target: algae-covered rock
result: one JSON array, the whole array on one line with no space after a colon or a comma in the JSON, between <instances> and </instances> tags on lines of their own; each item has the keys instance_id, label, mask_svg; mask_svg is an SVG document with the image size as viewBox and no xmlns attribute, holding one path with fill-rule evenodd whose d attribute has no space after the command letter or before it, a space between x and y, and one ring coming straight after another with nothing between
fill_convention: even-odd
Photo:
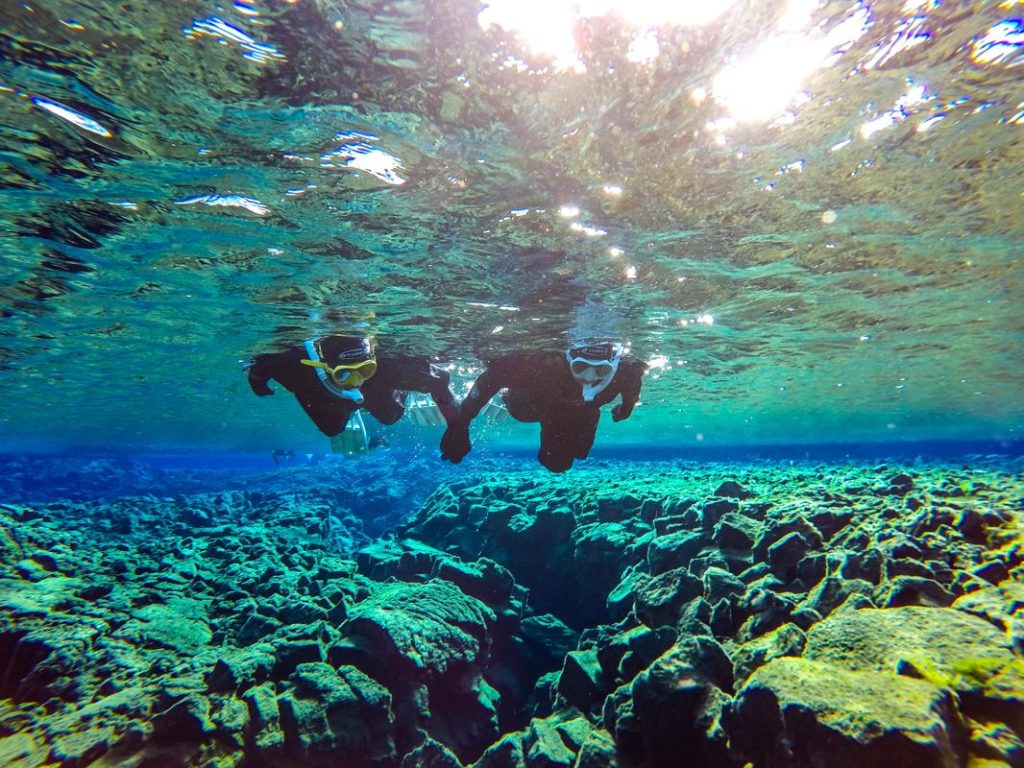
<instances>
[{"instance_id":1,"label":"algae-covered rock","mask_svg":"<svg viewBox=\"0 0 1024 768\"><path fill-rule=\"evenodd\" d=\"M654 539L648 548L647 559L651 573L656 575L670 570L688 565L690 561L700 553L702 549L710 543L706 534L702 531L680 530Z\"/></svg>"},{"instance_id":2,"label":"algae-covered rock","mask_svg":"<svg viewBox=\"0 0 1024 768\"><path fill-rule=\"evenodd\" d=\"M737 680L744 680L757 669L773 659L783 656L799 656L805 647L806 635L799 627L792 623L787 623L765 634L732 649L730 655L733 662Z\"/></svg>"},{"instance_id":3,"label":"algae-covered rock","mask_svg":"<svg viewBox=\"0 0 1024 768\"><path fill-rule=\"evenodd\" d=\"M1014 660L1014 655L1004 633L985 620L953 609L917 607L866 609L841 612L814 626L808 634L804 656L853 670L898 671L901 662L922 662L931 665L939 672L952 676L957 666L965 661L986 659L997 664L1008 664Z\"/></svg>"},{"instance_id":4,"label":"algae-covered rock","mask_svg":"<svg viewBox=\"0 0 1024 768\"><path fill-rule=\"evenodd\" d=\"M436 579L420 584L397 583L384 585L370 597L354 606L342 628L343 634L367 651L372 651L384 667L393 666L391 674L444 675L453 665L473 663L486 650L490 626L495 622L495 613L480 601L465 594L450 582Z\"/></svg>"},{"instance_id":5,"label":"algae-covered rock","mask_svg":"<svg viewBox=\"0 0 1024 768\"><path fill-rule=\"evenodd\" d=\"M671 627L661 627L654 629L639 625L613 636L598 647L598 659L607 679L613 680L618 684L630 682L641 671L645 669L656 659L672 647L677 637L677 632Z\"/></svg>"},{"instance_id":6,"label":"algae-covered rock","mask_svg":"<svg viewBox=\"0 0 1024 768\"><path fill-rule=\"evenodd\" d=\"M959 714L950 693L927 682L876 671L852 671L824 661L783 656L758 669L738 693L723 722L732 746L740 756L761 768L861 768L865 766L912 766L916 768L958 768L964 764L965 746Z\"/></svg>"},{"instance_id":7,"label":"algae-covered rock","mask_svg":"<svg viewBox=\"0 0 1024 768\"><path fill-rule=\"evenodd\" d=\"M281 726L279 707L274 685L268 682L254 687L245 692L242 697L248 707L249 715L247 730L247 737L255 752L264 756L278 753L284 746L285 736Z\"/></svg>"},{"instance_id":8,"label":"algae-covered rock","mask_svg":"<svg viewBox=\"0 0 1024 768\"><path fill-rule=\"evenodd\" d=\"M621 768L621 763L614 738L606 730L594 728L587 736L580 748L574 768Z\"/></svg>"},{"instance_id":9,"label":"algae-covered rock","mask_svg":"<svg viewBox=\"0 0 1024 768\"><path fill-rule=\"evenodd\" d=\"M602 700L605 687L605 678L595 650L585 649L586 650L571 651L565 655L563 667L558 679L557 691L570 705L587 712Z\"/></svg>"},{"instance_id":10,"label":"algae-covered rock","mask_svg":"<svg viewBox=\"0 0 1024 768\"><path fill-rule=\"evenodd\" d=\"M243 690L268 678L274 663L274 657L269 646L250 646L242 649L228 649L220 654L206 678L208 685L215 691Z\"/></svg>"},{"instance_id":11,"label":"algae-covered rock","mask_svg":"<svg viewBox=\"0 0 1024 768\"><path fill-rule=\"evenodd\" d=\"M324 663L300 664L291 677L293 689L279 697L280 719L288 750L315 765L334 766L339 754L345 754L349 765L357 766L395 760L397 754L392 733L394 717L391 711L391 697L387 689L357 669L350 667L335 669Z\"/></svg>"},{"instance_id":12,"label":"algae-covered rock","mask_svg":"<svg viewBox=\"0 0 1024 768\"><path fill-rule=\"evenodd\" d=\"M676 568L641 582L636 590L635 599L635 609L637 617L648 626L655 627L675 623L679 618L686 604L703 594L704 588L702 580L692 574L685 568Z\"/></svg>"},{"instance_id":13,"label":"algae-covered rock","mask_svg":"<svg viewBox=\"0 0 1024 768\"><path fill-rule=\"evenodd\" d=\"M455 755L442 744L428 737L424 741L424 742L406 754L402 759L400 768L462 768L462 764Z\"/></svg>"},{"instance_id":14,"label":"algae-covered rock","mask_svg":"<svg viewBox=\"0 0 1024 768\"><path fill-rule=\"evenodd\" d=\"M1024 642L1024 582L1010 581L997 586L989 586L959 597L953 602L952 607L987 620L1013 636L1018 647Z\"/></svg>"},{"instance_id":15,"label":"algae-covered rock","mask_svg":"<svg viewBox=\"0 0 1024 768\"><path fill-rule=\"evenodd\" d=\"M579 633L570 628L552 614L542 614L525 618L520 624L519 633L537 663L549 669L559 664L566 654L575 648L579 639Z\"/></svg>"},{"instance_id":16,"label":"algae-covered rock","mask_svg":"<svg viewBox=\"0 0 1024 768\"><path fill-rule=\"evenodd\" d=\"M633 681L631 689L634 726L639 733L643 757L648 765L663 768L677 764L679 755L685 754L696 763L709 768L735 765L729 756L724 732L719 727L719 718L732 690L733 672L730 661L719 644L711 638L687 638L658 658Z\"/></svg>"},{"instance_id":17,"label":"algae-covered rock","mask_svg":"<svg viewBox=\"0 0 1024 768\"><path fill-rule=\"evenodd\" d=\"M895 609L869 609L841 612L814 627L808 635L804 656L855 670L879 670L923 678L933 684L957 691L965 712L989 719L1000 719L1015 726L1024 726L1024 662L1013 651L1011 640L995 626L985 620L954 609L908 607Z\"/></svg>"}]
</instances>

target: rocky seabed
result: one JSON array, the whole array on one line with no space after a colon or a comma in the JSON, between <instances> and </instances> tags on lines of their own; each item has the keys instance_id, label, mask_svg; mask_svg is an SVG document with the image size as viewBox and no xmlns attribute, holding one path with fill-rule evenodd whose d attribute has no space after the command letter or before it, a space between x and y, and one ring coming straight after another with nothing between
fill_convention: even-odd
<instances>
[{"instance_id":1,"label":"rocky seabed","mask_svg":"<svg viewBox=\"0 0 1024 768\"><path fill-rule=\"evenodd\" d=\"M1020 467L977 459L969 465L589 465L562 477L521 470L483 471L440 485L416 513L383 537L366 533L381 510L354 507L312 469L291 491L279 483L227 491L0 504L0 765L123 768L229 767L396 768L935 768L1024 766L1024 548L1021 537L1024 497Z\"/></svg>"}]
</instances>

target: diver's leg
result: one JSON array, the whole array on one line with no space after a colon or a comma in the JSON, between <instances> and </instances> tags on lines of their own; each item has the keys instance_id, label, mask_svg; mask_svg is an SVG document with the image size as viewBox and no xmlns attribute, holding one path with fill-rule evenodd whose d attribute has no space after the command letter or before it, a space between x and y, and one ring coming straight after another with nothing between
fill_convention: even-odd
<instances>
[{"instance_id":1,"label":"diver's leg","mask_svg":"<svg viewBox=\"0 0 1024 768\"><path fill-rule=\"evenodd\" d=\"M568 416L561 414L547 418L541 424L541 445L538 458L543 465L555 473L568 470L575 459L586 458L595 438L599 416L598 408L585 409L573 409Z\"/></svg>"},{"instance_id":2,"label":"diver's leg","mask_svg":"<svg viewBox=\"0 0 1024 768\"><path fill-rule=\"evenodd\" d=\"M599 420L600 410L596 407L586 409L577 415L576 424L573 434L574 446L573 454L575 458L584 459L588 456L595 439Z\"/></svg>"},{"instance_id":3,"label":"diver's leg","mask_svg":"<svg viewBox=\"0 0 1024 768\"><path fill-rule=\"evenodd\" d=\"M541 438L538 459L543 466L554 472L563 472L569 469L573 464L575 442L571 436L572 425L564 420L548 418L541 422Z\"/></svg>"}]
</instances>

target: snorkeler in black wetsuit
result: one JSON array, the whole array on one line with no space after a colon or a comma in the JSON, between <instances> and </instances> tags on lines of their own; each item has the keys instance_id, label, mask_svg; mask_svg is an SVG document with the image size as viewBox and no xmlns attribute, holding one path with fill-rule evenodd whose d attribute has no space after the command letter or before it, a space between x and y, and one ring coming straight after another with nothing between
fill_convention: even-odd
<instances>
[{"instance_id":1,"label":"snorkeler in black wetsuit","mask_svg":"<svg viewBox=\"0 0 1024 768\"><path fill-rule=\"evenodd\" d=\"M426 356L378 356L372 339L356 336L327 336L308 340L303 345L280 352L256 355L248 369L248 381L255 395L264 396L275 394L268 383L272 378L290 391L323 434L332 437L341 434L353 412L363 408L384 425L394 424L404 415L406 394L411 391L429 393L449 425L458 422L458 407L449 389L449 374L433 365Z\"/></svg>"},{"instance_id":2,"label":"snorkeler in black wetsuit","mask_svg":"<svg viewBox=\"0 0 1024 768\"><path fill-rule=\"evenodd\" d=\"M613 420L620 421L628 418L639 399L642 377L648 368L645 363L629 355L622 356L622 345L615 342L582 343L563 352L527 352L515 353L489 361L485 371L479 376L460 409L461 418L457 423L450 421L441 442L442 458L457 463L470 451L469 424L500 389L507 388L504 400L510 415L520 421L541 423L540 462L551 471L561 472L570 468L574 460L586 458L595 438L601 407L621 395L622 401L612 409Z\"/></svg>"}]
</instances>

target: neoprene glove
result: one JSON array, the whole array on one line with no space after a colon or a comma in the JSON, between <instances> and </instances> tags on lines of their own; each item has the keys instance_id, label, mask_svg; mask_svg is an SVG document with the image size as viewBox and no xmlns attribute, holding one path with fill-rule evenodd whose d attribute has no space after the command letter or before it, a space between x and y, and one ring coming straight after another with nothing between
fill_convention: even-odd
<instances>
[{"instance_id":1,"label":"neoprene glove","mask_svg":"<svg viewBox=\"0 0 1024 768\"><path fill-rule=\"evenodd\" d=\"M470 450L470 443L468 425L457 423L448 427L442 437L440 442L441 458L456 464L460 462Z\"/></svg>"},{"instance_id":2,"label":"neoprene glove","mask_svg":"<svg viewBox=\"0 0 1024 768\"><path fill-rule=\"evenodd\" d=\"M268 386L268 379L255 375L251 367L248 372L248 381L251 388L254 393L259 396L264 396L273 395L274 391Z\"/></svg>"},{"instance_id":3,"label":"neoprene glove","mask_svg":"<svg viewBox=\"0 0 1024 768\"><path fill-rule=\"evenodd\" d=\"M632 410L632 406L627 406L626 402L622 402L613 407L612 412L613 421L618 422L628 418Z\"/></svg>"}]
</instances>

